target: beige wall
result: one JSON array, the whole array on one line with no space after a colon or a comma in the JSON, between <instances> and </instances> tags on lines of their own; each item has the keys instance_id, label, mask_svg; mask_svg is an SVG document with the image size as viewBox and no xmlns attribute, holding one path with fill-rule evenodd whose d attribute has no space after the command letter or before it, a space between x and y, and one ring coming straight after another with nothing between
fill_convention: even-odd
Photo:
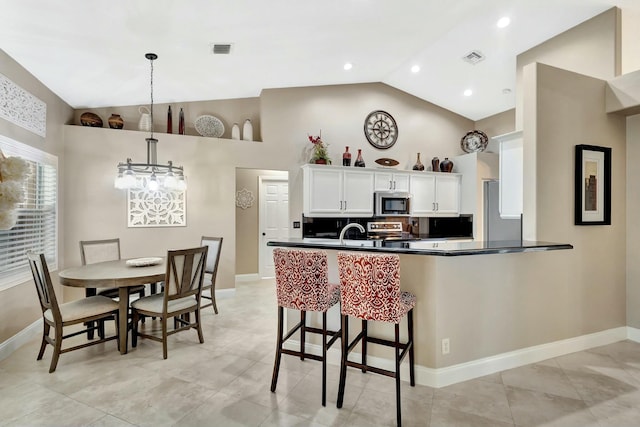
<instances>
[{"instance_id":1,"label":"beige wall","mask_svg":"<svg viewBox=\"0 0 640 427\"><path fill-rule=\"evenodd\" d=\"M259 180L260 177L277 177L287 179L288 177L287 172L256 169L236 169L236 191L243 189L247 189L253 193L255 200L252 207L245 209L236 206L236 275L247 274L259 274L259 216L260 212L259 197L260 193Z\"/></svg>"},{"instance_id":2,"label":"beige wall","mask_svg":"<svg viewBox=\"0 0 640 427\"><path fill-rule=\"evenodd\" d=\"M402 286L418 295L416 327L418 363L424 366L442 368L532 346L580 336L626 325L627 296L634 297L640 293L635 283L626 290L626 168L625 118L604 112L604 93L605 81L534 63L535 73L526 73L533 81L525 81L526 95L534 97L536 109L525 110L525 126L536 128L537 141L524 141L532 147L531 157L525 157L525 175L536 174L533 186L525 187L525 193L534 192L536 201L535 212L525 205L524 221L537 216L537 237L541 240L572 243L575 249L551 252L453 257L421 257L407 254L402 257ZM573 226L574 165L573 158L576 144L588 144L612 147L612 226ZM438 348L443 338L450 338L450 355L442 355ZM634 266L628 268L638 277Z\"/></svg>"},{"instance_id":3,"label":"beige wall","mask_svg":"<svg viewBox=\"0 0 640 427\"><path fill-rule=\"evenodd\" d=\"M483 131L490 138L515 131L515 109L512 109L480 120L475 122L475 128Z\"/></svg>"},{"instance_id":4,"label":"beige wall","mask_svg":"<svg viewBox=\"0 0 640 427\"><path fill-rule=\"evenodd\" d=\"M523 93L522 87L523 67L531 63L538 62L605 80L610 79L620 74L620 45L615 43L620 40L620 9L612 8L553 38L517 56L516 89L516 130L523 129L522 121Z\"/></svg>"},{"instance_id":5,"label":"beige wall","mask_svg":"<svg viewBox=\"0 0 640 427\"><path fill-rule=\"evenodd\" d=\"M416 153L421 152L422 159L452 157L463 153L460 147L460 139L468 130L473 129L473 122L463 117L383 84L369 84L264 90L261 96L262 133L264 140L285 147L283 165L289 165L290 213L291 222L302 218L302 173L299 166L309 160L307 150L310 144L306 135L317 135L321 129L323 140L329 144L329 152L334 164L339 164L346 145L354 154L360 148L367 166L375 166L375 160L382 157L388 157L398 160L400 169L411 169L416 159ZM396 121L399 129L399 136L395 145L387 150L374 149L367 141L363 132L363 123L370 111L382 109L390 113ZM294 237L301 237L301 230L291 230Z\"/></svg>"},{"instance_id":6,"label":"beige wall","mask_svg":"<svg viewBox=\"0 0 640 427\"><path fill-rule=\"evenodd\" d=\"M627 202L627 228L626 251L627 295L627 324L635 328L640 328L640 263L638 259L640 255L640 221L638 221L638 213L640 209L640 169L637 164L640 160L640 114L626 118L627 131L626 135L627 141L627 156L626 160L627 180L626 192Z\"/></svg>"},{"instance_id":7,"label":"beige wall","mask_svg":"<svg viewBox=\"0 0 640 427\"><path fill-rule=\"evenodd\" d=\"M640 24L640 4L637 4L635 9L629 8L622 9L621 20L621 74L624 74L635 71L640 70Z\"/></svg>"},{"instance_id":8,"label":"beige wall","mask_svg":"<svg viewBox=\"0 0 640 427\"><path fill-rule=\"evenodd\" d=\"M63 101L43 85L3 51L0 49L0 73L47 104L46 137L42 137L0 118L0 134L54 155L58 156L60 177L64 176L63 136L62 124L72 121L73 110ZM34 286L32 282L28 282L0 292L0 343L14 335L41 317L41 313ZM64 189L60 187L60 202L58 208L59 222L64 215L65 210L62 202L64 195ZM60 232L59 246L64 239L64 233ZM61 255L59 260L60 266L65 261Z\"/></svg>"}]
</instances>

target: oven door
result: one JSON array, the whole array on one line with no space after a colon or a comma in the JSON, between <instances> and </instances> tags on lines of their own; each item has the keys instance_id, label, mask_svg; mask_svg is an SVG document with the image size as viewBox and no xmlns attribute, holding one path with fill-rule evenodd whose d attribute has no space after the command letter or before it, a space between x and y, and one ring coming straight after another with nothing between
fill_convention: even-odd
<instances>
[{"instance_id":1,"label":"oven door","mask_svg":"<svg viewBox=\"0 0 640 427\"><path fill-rule=\"evenodd\" d=\"M378 216L409 216L411 211L411 196L409 193L387 192L375 192L375 214Z\"/></svg>"}]
</instances>

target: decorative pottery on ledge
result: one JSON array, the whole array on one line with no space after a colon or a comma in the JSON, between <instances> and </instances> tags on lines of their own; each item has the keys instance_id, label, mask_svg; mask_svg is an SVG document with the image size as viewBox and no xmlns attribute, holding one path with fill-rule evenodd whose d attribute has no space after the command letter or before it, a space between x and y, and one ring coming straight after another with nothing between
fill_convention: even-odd
<instances>
[{"instance_id":1,"label":"decorative pottery on ledge","mask_svg":"<svg viewBox=\"0 0 640 427\"><path fill-rule=\"evenodd\" d=\"M101 118L96 114L91 112L84 112L80 117L80 121L82 125L82 126L97 127L103 127L103 122Z\"/></svg>"}]
</instances>

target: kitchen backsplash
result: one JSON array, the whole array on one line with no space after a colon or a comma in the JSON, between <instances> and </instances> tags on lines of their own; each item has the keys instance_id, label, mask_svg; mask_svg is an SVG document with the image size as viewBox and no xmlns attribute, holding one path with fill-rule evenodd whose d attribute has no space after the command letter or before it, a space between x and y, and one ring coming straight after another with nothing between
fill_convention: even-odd
<instances>
[{"instance_id":1,"label":"kitchen backsplash","mask_svg":"<svg viewBox=\"0 0 640 427\"><path fill-rule=\"evenodd\" d=\"M327 218L306 217L302 215L302 227L303 237L328 238L338 238L340 232L344 226L350 223L358 223L366 228L368 222L393 221L402 223L404 231L409 233L413 236L421 238L473 238L473 215L462 215L454 217L378 217L374 219L370 218L347 218L343 217ZM355 238L366 238L365 234L353 233Z\"/></svg>"}]
</instances>

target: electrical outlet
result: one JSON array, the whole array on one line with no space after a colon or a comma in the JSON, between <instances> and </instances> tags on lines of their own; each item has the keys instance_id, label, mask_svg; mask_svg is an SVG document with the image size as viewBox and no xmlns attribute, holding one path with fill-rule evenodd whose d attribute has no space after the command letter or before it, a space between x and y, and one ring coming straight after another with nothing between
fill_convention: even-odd
<instances>
[{"instance_id":1,"label":"electrical outlet","mask_svg":"<svg viewBox=\"0 0 640 427\"><path fill-rule=\"evenodd\" d=\"M450 342L449 338L444 338L446 339L442 339L442 354L445 355L450 353Z\"/></svg>"},{"instance_id":2,"label":"electrical outlet","mask_svg":"<svg viewBox=\"0 0 640 427\"><path fill-rule=\"evenodd\" d=\"M295 229L299 229L301 225L300 221L294 221L293 224L293 228Z\"/></svg>"}]
</instances>

